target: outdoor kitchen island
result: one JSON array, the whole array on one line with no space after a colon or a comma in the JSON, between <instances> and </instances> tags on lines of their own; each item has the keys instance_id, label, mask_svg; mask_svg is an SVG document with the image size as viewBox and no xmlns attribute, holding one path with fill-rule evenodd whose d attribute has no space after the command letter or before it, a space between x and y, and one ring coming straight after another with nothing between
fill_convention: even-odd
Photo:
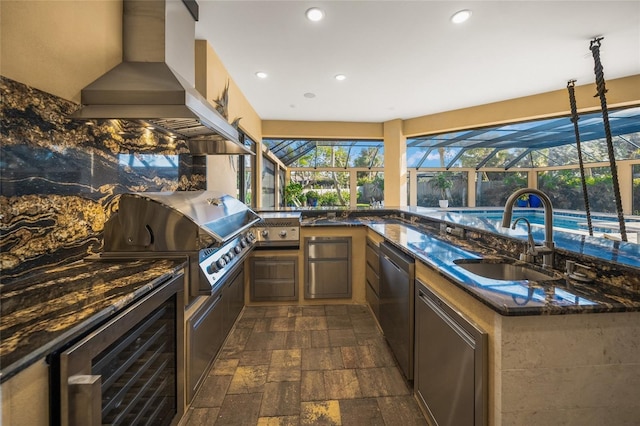
<instances>
[{"instance_id":1,"label":"outdoor kitchen island","mask_svg":"<svg viewBox=\"0 0 640 426\"><path fill-rule=\"evenodd\" d=\"M640 293L633 291L638 279L637 258L627 252L616 254L615 248L603 256L623 259L623 264L561 249L557 250L557 264L569 258L591 266L595 270L593 282L585 283L566 278L559 266L555 272L560 279L541 282L487 280L466 272L453 260L487 258L500 262L508 252L515 258L523 246L522 242L499 235L483 235L479 230L464 226L463 238L457 237L454 223L434 221L410 211L389 210L373 212L338 212L336 216L313 212L302 219L302 233L313 233L312 228L323 228L325 234L347 235L363 226L373 238L383 239L416 259L416 278L488 334L487 365L487 424L573 424L577 425L634 424L640 416L640 405L633 391L640 388ZM354 285L354 293L365 284L362 276Z\"/></svg>"}]
</instances>

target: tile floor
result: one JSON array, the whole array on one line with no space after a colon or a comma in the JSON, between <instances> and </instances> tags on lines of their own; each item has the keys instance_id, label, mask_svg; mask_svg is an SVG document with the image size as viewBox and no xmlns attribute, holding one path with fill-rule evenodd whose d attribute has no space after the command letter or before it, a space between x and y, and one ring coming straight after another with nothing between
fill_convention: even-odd
<instances>
[{"instance_id":1,"label":"tile floor","mask_svg":"<svg viewBox=\"0 0 640 426\"><path fill-rule=\"evenodd\" d=\"M325 305L321 306L303 306L245 307L186 415L183 424L188 426L211 425L383 425L392 426L427 425L410 389L406 384L368 308L360 305Z\"/></svg>"}]
</instances>

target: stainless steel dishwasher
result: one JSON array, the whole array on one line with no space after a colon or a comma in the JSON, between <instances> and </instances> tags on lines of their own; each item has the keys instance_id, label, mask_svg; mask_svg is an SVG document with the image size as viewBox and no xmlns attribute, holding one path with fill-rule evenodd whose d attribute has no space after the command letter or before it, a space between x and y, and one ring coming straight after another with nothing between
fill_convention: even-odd
<instances>
[{"instance_id":1,"label":"stainless steel dishwasher","mask_svg":"<svg viewBox=\"0 0 640 426\"><path fill-rule=\"evenodd\" d=\"M413 380L414 330L414 259L385 242L380 244L380 293L379 322L388 343L399 365L407 380Z\"/></svg>"},{"instance_id":2,"label":"stainless steel dishwasher","mask_svg":"<svg viewBox=\"0 0 640 426\"><path fill-rule=\"evenodd\" d=\"M480 329L435 294L420 281L416 279L416 318L415 367L414 390L419 401L425 409L431 423L438 426L485 426L487 422L487 403L486 398L487 376L486 356L487 344L487 334Z\"/></svg>"}]
</instances>

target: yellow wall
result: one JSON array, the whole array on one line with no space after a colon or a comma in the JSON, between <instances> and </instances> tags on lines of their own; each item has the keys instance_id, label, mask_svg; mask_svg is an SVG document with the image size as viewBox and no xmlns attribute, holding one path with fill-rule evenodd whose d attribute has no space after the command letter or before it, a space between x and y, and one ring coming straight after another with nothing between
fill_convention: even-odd
<instances>
[{"instance_id":1,"label":"yellow wall","mask_svg":"<svg viewBox=\"0 0 640 426\"><path fill-rule=\"evenodd\" d=\"M0 71L3 76L74 102L80 103L80 90L101 75L122 61L122 4L111 0L71 1L23 1L1 0L0 5L0 40L1 45L0 60Z\"/></svg>"},{"instance_id":2,"label":"yellow wall","mask_svg":"<svg viewBox=\"0 0 640 426\"><path fill-rule=\"evenodd\" d=\"M262 137L261 120L244 95L230 76L224 65L208 42L207 40L196 40L195 48L196 50L196 88L205 98L213 103L213 99L220 99L226 84L229 83L229 95L228 118L230 122L240 117L239 127L255 141L261 141Z\"/></svg>"},{"instance_id":3,"label":"yellow wall","mask_svg":"<svg viewBox=\"0 0 640 426\"><path fill-rule=\"evenodd\" d=\"M328 122L271 120L263 120L262 125L263 137L302 138L337 139L343 138L364 139L382 139L384 134L383 123L340 122L332 121Z\"/></svg>"},{"instance_id":4,"label":"yellow wall","mask_svg":"<svg viewBox=\"0 0 640 426\"><path fill-rule=\"evenodd\" d=\"M506 123L566 115L570 114L568 93L566 88L558 90L530 96L461 109L404 120L404 133L407 137L487 126ZM606 81L608 108L632 105L640 105L640 75ZM575 87L576 102L579 112L601 109L599 98L594 98L596 91L595 84L591 83Z\"/></svg>"}]
</instances>

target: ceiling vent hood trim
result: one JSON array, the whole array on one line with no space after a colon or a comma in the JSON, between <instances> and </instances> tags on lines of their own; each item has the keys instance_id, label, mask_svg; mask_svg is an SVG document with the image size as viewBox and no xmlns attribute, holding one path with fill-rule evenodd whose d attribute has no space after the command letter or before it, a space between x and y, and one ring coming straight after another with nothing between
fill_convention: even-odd
<instances>
[{"instance_id":1,"label":"ceiling vent hood trim","mask_svg":"<svg viewBox=\"0 0 640 426\"><path fill-rule=\"evenodd\" d=\"M129 60L124 61L81 90L81 108L68 117L80 120L107 119L119 119L143 122L169 134L184 139L192 155L256 155L240 142L238 130L232 125L183 77L164 61L153 62ZM123 50L125 58L133 55L127 55L127 40L131 39L138 40L136 34L129 36L126 32L128 27L133 32L139 29L125 24L123 38L125 44ZM158 12L168 19L169 15L164 12L165 0L154 0L163 11ZM153 27L158 25L158 19L142 17ZM126 22L128 10L134 9L125 7L123 18ZM135 1L125 0L125 3L134 4ZM175 29L175 23L166 23ZM162 59L170 55L162 53ZM172 45L161 40L165 46ZM192 22L193 32L196 22Z\"/></svg>"}]
</instances>

